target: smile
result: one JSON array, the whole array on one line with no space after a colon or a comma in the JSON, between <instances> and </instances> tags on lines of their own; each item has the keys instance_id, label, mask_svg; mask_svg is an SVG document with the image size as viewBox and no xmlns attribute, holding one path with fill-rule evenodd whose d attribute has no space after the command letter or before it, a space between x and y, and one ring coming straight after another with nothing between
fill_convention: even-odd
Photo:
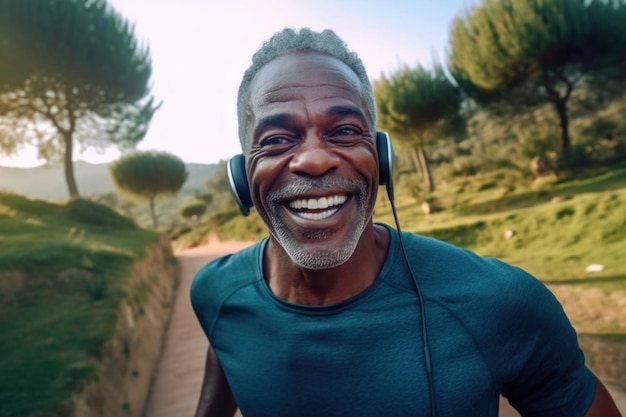
<instances>
[{"instance_id":1,"label":"smile","mask_svg":"<svg viewBox=\"0 0 626 417\"><path fill-rule=\"evenodd\" d=\"M342 204L346 202L348 196L344 195L336 195L327 197L304 199L299 199L289 202L288 206L295 211L297 215L303 218L313 220L319 220L324 219L336 213Z\"/></svg>"}]
</instances>

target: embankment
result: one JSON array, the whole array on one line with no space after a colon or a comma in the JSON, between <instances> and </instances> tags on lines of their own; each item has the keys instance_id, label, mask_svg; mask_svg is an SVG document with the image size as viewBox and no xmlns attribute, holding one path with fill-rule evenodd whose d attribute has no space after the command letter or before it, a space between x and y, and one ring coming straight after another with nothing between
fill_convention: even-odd
<instances>
[{"instance_id":1,"label":"embankment","mask_svg":"<svg viewBox=\"0 0 626 417\"><path fill-rule=\"evenodd\" d=\"M102 351L98 377L88 382L74 395L73 402L74 406L73 415L79 417L142 417L153 376L160 356L163 339L171 315L172 305L178 281L178 268L168 240L163 239L147 248L145 257L136 261L130 270L127 285L127 295L119 305L116 327L113 338L106 343Z\"/></svg>"}]
</instances>

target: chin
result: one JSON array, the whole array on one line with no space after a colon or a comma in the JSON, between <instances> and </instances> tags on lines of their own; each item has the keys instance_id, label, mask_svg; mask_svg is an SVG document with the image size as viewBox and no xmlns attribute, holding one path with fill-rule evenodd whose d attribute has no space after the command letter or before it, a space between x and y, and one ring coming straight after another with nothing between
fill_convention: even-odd
<instances>
[{"instance_id":1,"label":"chin","mask_svg":"<svg viewBox=\"0 0 626 417\"><path fill-rule=\"evenodd\" d=\"M274 236L279 244L285 251L293 262L305 269L320 270L333 268L341 265L348 261L355 251L361 237L364 227L356 228L351 229L348 234L338 241L333 241L330 236L324 236L318 235L314 236L306 235L306 241L298 239L284 228L275 228Z\"/></svg>"},{"instance_id":2,"label":"chin","mask_svg":"<svg viewBox=\"0 0 626 417\"><path fill-rule=\"evenodd\" d=\"M313 270L321 270L335 268L347 262L354 252L354 248L348 248L344 246L336 250L311 251L301 247L295 248L285 249L292 260L298 265L303 268Z\"/></svg>"}]
</instances>

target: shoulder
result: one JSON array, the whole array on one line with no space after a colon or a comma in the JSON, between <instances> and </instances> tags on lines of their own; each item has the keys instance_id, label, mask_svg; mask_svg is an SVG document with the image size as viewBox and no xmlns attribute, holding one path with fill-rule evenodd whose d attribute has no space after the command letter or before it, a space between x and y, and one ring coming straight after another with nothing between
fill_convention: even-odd
<instances>
[{"instance_id":1,"label":"shoulder","mask_svg":"<svg viewBox=\"0 0 626 417\"><path fill-rule=\"evenodd\" d=\"M516 320L522 316L526 319L549 314L563 315L561 305L545 285L538 279L523 269L495 258L482 256L471 251L435 239L413 234L404 234L408 254L419 273L419 279L424 281L425 290L437 298L451 302L469 310L483 310L487 312L498 313L503 320Z\"/></svg>"},{"instance_id":2,"label":"shoulder","mask_svg":"<svg viewBox=\"0 0 626 417\"><path fill-rule=\"evenodd\" d=\"M494 258L482 256L472 251L432 238L408 232L403 232L402 237L409 261L414 269L419 272L420 280L425 280L424 284L430 286L452 288L456 284L461 289L470 290L475 289L499 291L503 287L527 287L544 286L539 281L522 269Z\"/></svg>"},{"instance_id":3,"label":"shoulder","mask_svg":"<svg viewBox=\"0 0 626 417\"><path fill-rule=\"evenodd\" d=\"M593 377L584 365L584 357L578 345L576 333L557 299L541 281L522 269L496 259L482 256L465 249L431 238L410 233L402 233L407 255L420 286L430 317L431 330L436 332L438 324L456 322L470 337L492 376L495 386L521 410L540 403L547 410L554 410L562 399L568 399L567 411L550 415L577 415L575 410L585 408L593 391Z\"/></svg>"},{"instance_id":4,"label":"shoulder","mask_svg":"<svg viewBox=\"0 0 626 417\"><path fill-rule=\"evenodd\" d=\"M263 240L234 253L217 258L204 265L196 274L192 282L191 289L192 298L196 293L208 290L215 293L229 292L244 284L252 280L257 280L262 278L259 274L261 267L261 258L265 240Z\"/></svg>"},{"instance_id":5,"label":"shoulder","mask_svg":"<svg viewBox=\"0 0 626 417\"><path fill-rule=\"evenodd\" d=\"M195 275L190 288L190 297L192 306L198 318L215 316L224 301L240 288L262 279L262 273L261 260L265 239L235 253L220 257L204 265Z\"/></svg>"},{"instance_id":6,"label":"shoulder","mask_svg":"<svg viewBox=\"0 0 626 417\"><path fill-rule=\"evenodd\" d=\"M517 336L525 337L520 328L525 328L529 331L545 329L547 338L551 334L571 333L571 326L564 313L561 304L543 283L525 270L494 258L481 256L471 251L431 238L410 233L403 233L403 239L409 261L426 300L437 305L460 318L479 340L488 340L499 335L517 333L511 336L511 340L519 340Z\"/></svg>"}]
</instances>

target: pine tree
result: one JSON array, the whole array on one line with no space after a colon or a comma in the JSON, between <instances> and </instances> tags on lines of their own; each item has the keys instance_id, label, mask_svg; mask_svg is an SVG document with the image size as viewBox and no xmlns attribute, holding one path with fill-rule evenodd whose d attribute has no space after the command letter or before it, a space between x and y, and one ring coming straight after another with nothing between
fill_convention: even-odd
<instances>
[{"instance_id":1,"label":"pine tree","mask_svg":"<svg viewBox=\"0 0 626 417\"><path fill-rule=\"evenodd\" d=\"M155 204L158 197L173 196L180 190L186 181L188 176L185 163L178 157L167 152L143 151L128 154L115 161L109 166L109 170L113 184L119 193L132 199L148 201L154 228L158 228L158 221L156 213Z\"/></svg>"},{"instance_id":2,"label":"pine tree","mask_svg":"<svg viewBox=\"0 0 626 417\"><path fill-rule=\"evenodd\" d=\"M435 189L425 147L439 139L450 136L454 130L462 125L459 113L461 102L461 95L459 90L445 74L441 65L436 64L431 71L418 65L414 68L405 66L387 76L383 75L380 79L374 82L374 93L376 98L379 128L389 131L393 138L409 146L415 167L421 172L428 192Z\"/></svg>"},{"instance_id":3,"label":"pine tree","mask_svg":"<svg viewBox=\"0 0 626 417\"><path fill-rule=\"evenodd\" d=\"M545 103L551 103L558 118L560 131L559 146L563 162L567 164L571 156L571 145L567 107L573 89L580 83L604 75L603 70L609 67L623 67L623 48L626 8L623 0L484 0L481 4L470 9L462 16L455 19L451 27L449 63L450 71L464 91L484 105L536 106Z\"/></svg>"},{"instance_id":4,"label":"pine tree","mask_svg":"<svg viewBox=\"0 0 626 417\"><path fill-rule=\"evenodd\" d=\"M158 109L150 90L151 64L149 48L139 45L134 35L134 28L109 6L105 0L0 0L0 152L9 155L15 154L24 144L38 147L39 156L49 162L63 161L69 194L73 198L79 195L73 168L74 147L78 144L83 148L92 147L100 149L116 145L119 149L132 148L144 137L154 113Z\"/></svg>"}]
</instances>

